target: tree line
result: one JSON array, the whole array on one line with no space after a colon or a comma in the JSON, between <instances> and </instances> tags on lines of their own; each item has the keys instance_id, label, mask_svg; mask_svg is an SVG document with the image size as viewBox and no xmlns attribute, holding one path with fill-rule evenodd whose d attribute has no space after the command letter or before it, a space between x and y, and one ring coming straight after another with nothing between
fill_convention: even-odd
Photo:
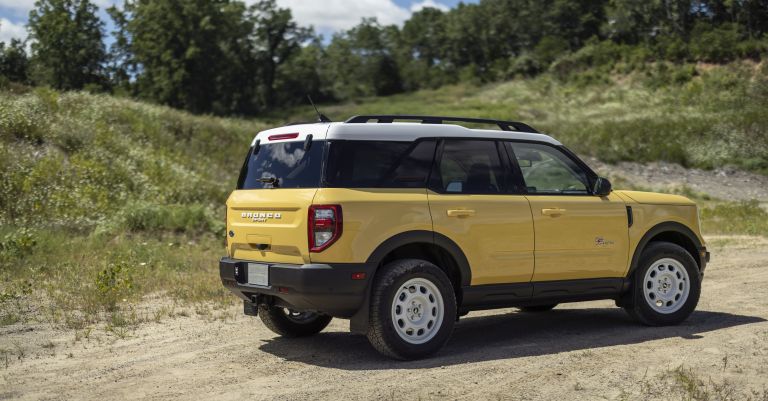
<instances>
[{"instance_id":1,"label":"tree line","mask_svg":"<svg viewBox=\"0 0 768 401\"><path fill-rule=\"evenodd\" d=\"M307 94L320 101L335 101L375 95L386 95L466 81L489 82L553 71L560 75L591 66L625 60L643 63L658 61L683 62L727 62L735 59L764 57L768 51L768 0L482 0L476 4L461 4L446 12L430 7L413 14L402 26L380 24L374 19L363 19L357 26L324 39L310 27L299 26L288 9L281 8L272 0L263 0L251 6L237 0L130 0L106 10L115 27L109 49L105 44L105 23L99 19L96 6L88 0L37 0L28 20L29 43L18 40L0 44L0 84L11 81L29 85L45 85L64 90L109 91L195 112L225 115L251 115L304 102Z\"/></svg>"}]
</instances>

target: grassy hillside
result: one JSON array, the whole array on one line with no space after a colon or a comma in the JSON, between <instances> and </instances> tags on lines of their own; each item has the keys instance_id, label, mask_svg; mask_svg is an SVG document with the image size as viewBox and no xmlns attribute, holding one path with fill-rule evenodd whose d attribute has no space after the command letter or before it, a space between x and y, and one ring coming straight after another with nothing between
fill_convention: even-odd
<instances>
[{"instance_id":1,"label":"grassy hillside","mask_svg":"<svg viewBox=\"0 0 768 401\"><path fill-rule=\"evenodd\" d=\"M219 283L215 262L222 252L223 202L233 185L250 139L258 130L290 121L311 119L310 108L286 110L260 122L195 116L168 108L107 96L36 89L22 94L0 92L0 325L41 321L81 330L98 323L120 336L129 325L175 313L173 306L148 313L135 309L143 297L157 293L199 313L216 315L212 306L235 303ZM664 160L702 167L729 165L768 173L768 67L744 62L724 67L701 66L694 69L654 67L642 74L608 78L583 77L567 85L550 76L489 86L463 85L384 98L363 99L354 103L322 106L324 112L338 119L361 113L420 113L520 119L555 135L576 151L606 160ZM768 235L768 214L755 203L733 204L709 200L702 214L707 231Z\"/></svg>"},{"instance_id":2,"label":"grassy hillside","mask_svg":"<svg viewBox=\"0 0 768 401\"><path fill-rule=\"evenodd\" d=\"M143 294L166 291L183 303L227 297L212 272L222 247L224 201L234 183L250 140L264 126L254 122L194 116L168 108L100 95L56 92L40 89L24 94L0 93L0 277L0 324L27 319L42 319L77 328L99 321L131 322L138 318L129 306ZM37 309L41 305L51 305L50 309Z\"/></svg>"},{"instance_id":3,"label":"grassy hillside","mask_svg":"<svg viewBox=\"0 0 768 401\"><path fill-rule=\"evenodd\" d=\"M664 160L688 166L710 168L728 165L768 174L768 63L739 62L727 66L658 64L646 66L645 71L619 76L601 75L593 70L571 78L566 83L549 74L537 78L484 86L460 85L383 98L369 98L346 104L323 106L321 110L335 120L357 114L420 114L455 115L504 119L518 119L555 136L578 153L597 157L607 162ZM287 113L289 120L312 114L310 107Z\"/></svg>"},{"instance_id":4,"label":"grassy hillside","mask_svg":"<svg viewBox=\"0 0 768 401\"><path fill-rule=\"evenodd\" d=\"M156 223L146 214L173 215L176 227L163 228L210 229L208 209L219 208L232 186L249 141L262 126L251 122L192 116L175 110L106 96L81 93L61 93L41 89L22 95L3 94L0 98L0 170L3 176L0 186L0 223L20 226L61 227L88 232L119 223L131 228L149 228Z\"/></svg>"}]
</instances>

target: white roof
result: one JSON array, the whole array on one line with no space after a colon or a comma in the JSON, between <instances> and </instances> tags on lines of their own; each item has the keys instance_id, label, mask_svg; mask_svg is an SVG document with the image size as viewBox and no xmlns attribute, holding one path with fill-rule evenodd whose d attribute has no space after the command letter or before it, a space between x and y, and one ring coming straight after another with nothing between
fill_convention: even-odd
<instances>
[{"instance_id":1,"label":"white roof","mask_svg":"<svg viewBox=\"0 0 768 401\"><path fill-rule=\"evenodd\" d=\"M354 123L335 122L329 123L302 124L286 126L263 131L257 134L252 143L253 146L257 138L262 145L275 141L283 142L290 141L304 141L309 134L313 135L313 140L336 139L386 141L413 141L420 138L431 137L474 138L512 139L543 142L561 146L561 143L548 135L542 134L512 131L476 129L470 129L456 124L428 124L399 122L387 123ZM282 134L297 134L295 138L271 140L269 137Z\"/></svg>"}]
</instances>

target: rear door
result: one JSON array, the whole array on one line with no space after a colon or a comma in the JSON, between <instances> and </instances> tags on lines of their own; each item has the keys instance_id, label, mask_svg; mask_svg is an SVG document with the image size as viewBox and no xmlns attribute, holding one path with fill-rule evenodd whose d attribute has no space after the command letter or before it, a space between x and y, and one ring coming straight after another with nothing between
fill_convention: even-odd
<instances>
[{"instance_id":1,"label":"rear door","mask_svg":"<svg viewBox=\"0 0 768 401\"><path fill-rule=\"evenodd\" d=\"M250 149L239 179L237 189L230 196L227 202L227 244L230 256L236 259L273 263L288 263L301 264L310 262L307 235L308 209L320 184L327 125L307 125L281 128L260 133Z\"/></svg>"},{"instance_id":2,"label":"rear door","mask_svg":"<svg viewBox=\"0 0 768 401\"><path fill-rule=\"evenodd\" d=\"M544 144L512 142L508 146L511 150L513 159L521 170L531 208L535 230L535 269L532 281L546 281L596 278L621 277L626 269L628 254L628 221L625 203L616 193L605 197L591 195L588 173L560 148Z\"/></svg>"},{"instance_id":3,"label":"rear door","mask_svg":"<svg viewBox=\"0 0 768 401\"><path fill-rule=\"evenodd\" d=\"M500 142L493 140L469 139L447 139L442 142L430 180L428 196L434 231L446 236L452 240L464 251L472 270L472 285L527 282L531 280L534 266L534 233L530 208L526 197L518 193L507 165L509 161Z\"/></svg>"}]
</instances>

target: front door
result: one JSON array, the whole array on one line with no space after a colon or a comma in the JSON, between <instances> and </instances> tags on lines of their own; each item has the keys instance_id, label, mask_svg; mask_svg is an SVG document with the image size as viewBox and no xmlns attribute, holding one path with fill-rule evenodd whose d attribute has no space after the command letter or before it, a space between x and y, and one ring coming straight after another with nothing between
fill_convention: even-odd
<instances>
[{"instance_id":1,"label":"front door","mask_svg":"<svg viewBox=\"0 0 768 401\"><path fill-rule=\"evenodd\" d=\"M531 211L526 197L514 186L508 159L502 145L494 140L449 139L442 142L430 180L428 196L434 231L451 239L464 251L472 270L471 285L529 282L533 274L534 262L534 235Z\"/></svg>"},{"instance_id":2,"label":"front door","mask_svg":"<svg viewBox=\"0 0 768 401\"><path fill-rule=\"evenodd\" d=\"M521 171L532 213L535 230L535 265L533 281L544 281L620 277L625 273L628 257L628 223L626 206L621 198L614 194L604 197L591 195L587 173L563 151L557 147L543 144L525 143L511 143L512 153Z\"/></svg>"}]
</instances>

